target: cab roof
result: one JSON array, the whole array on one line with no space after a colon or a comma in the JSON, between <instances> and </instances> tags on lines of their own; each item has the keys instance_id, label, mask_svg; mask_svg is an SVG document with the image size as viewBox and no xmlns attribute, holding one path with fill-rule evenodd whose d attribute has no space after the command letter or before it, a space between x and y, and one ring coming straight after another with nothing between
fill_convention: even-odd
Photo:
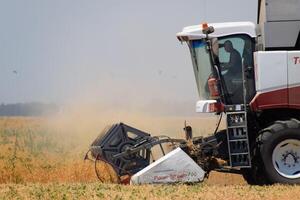
<instances>
[{"instance_id":1,"label":"cab roof","mask_svg":"<svg viewBox=\"0 0 300 200\"><path fill-rule=\"evenodd\" d=\"M213 38L215 37L219 37L237 34L246 34L250 36L251 37L255 37L258 35L257 30L257 25L251 22L227 22L225 23L209 23L206 25L211 26L214 28L214 32L210 34L209 33L209 37ZM198 25L190 26L183 28L182 32L177 33L176 35L179 40L182 41L187 40L185 39L191 40L195 40L204 38L207 36L201 31L203 30L202 25L202 24Z\"/></svg>"}]
</instances>

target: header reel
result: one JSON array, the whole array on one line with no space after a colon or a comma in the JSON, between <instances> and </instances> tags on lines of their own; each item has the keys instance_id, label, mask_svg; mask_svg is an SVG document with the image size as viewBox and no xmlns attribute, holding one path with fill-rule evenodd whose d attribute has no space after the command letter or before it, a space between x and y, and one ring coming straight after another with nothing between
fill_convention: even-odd
<instances>
[{"instance_id":1,"label":"header reel","mask_svg":"<svg viewBox=\"0 0 300 200\"><path fill-rule=\"evenodd\" d=\"M211 166L210 159L217 154L218 143L215 137L204 138L200 137L196 138L192 138L192 130L190 126L185 126L186 139L175 139L165 136L152 136L147 133L122 123L118 123L104 129L91 145L84 159L92 160L95 164L95 171L100 181L104 182L108 181L128 184L132 176L152 165L155 161L152 153L153 151L153 147L158 146L163 156L158 162L173 163L169 161L161 161L162 158L166 157L166 150L164 144L168 144L174 150L177 146L186 153L178 153L179 158L177 158L175 154L172 159L176 159L191 160L193 167L196 163L203 172L202 168L208 173ZM166 165L156 170L156 172L161 171L165 167L167 171L173 171L171 175L174 177L174 173L181 173L182 169L173 169L177 164L170 164L171 166ZM185 174L194 174L192 173L182 173ZM177 177L184 177L178 175Z\"/></svg>"},{"instance_id":2,"label":"header reel","mask_svg":"<svg viewBox=\"0 0 300 200\"><path fill-rule=\"evenodd\" d=\"M129 176L130 177L134 174L148 166L151 158L153 159L151 148L159 144L161 152L165 156L165 150L162 144L165 143L170 143L174 149L178 144L186 142L182 139L172 139L166 136L159 136L153 137L149 134L137 129L122 123L118 123L111 126L106 127L90 146L90 148L85 157L85 161L87 159L91 160L95 162L95 170L98 177L103 182L105 174L101 174L98 169L98 163L104 164L108 167L105 167L109 172L111 168L114 172L114 174L120 178L125 176ZM109 174L111 180L113 175ZM117 180L122 183L121 179Z\"/></svg>"}]
</instances>

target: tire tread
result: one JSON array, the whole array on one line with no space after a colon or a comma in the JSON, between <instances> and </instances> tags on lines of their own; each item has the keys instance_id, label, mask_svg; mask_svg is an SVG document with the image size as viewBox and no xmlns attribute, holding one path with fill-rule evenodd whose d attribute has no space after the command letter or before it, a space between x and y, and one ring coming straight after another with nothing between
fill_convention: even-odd
<instances>
[{"instance_id":1,"label":"tire tread","mask_svg":"<svg viewBox=\"0 0 300 200\"><path fill-rule=\"evenodd\" d=\"M277 134L288 129L294 130L296 129L300 129L300 121L296 119L292 118L292 119L284 121L279 120L274 122L273 124L268 127L264 129L259 132L259 136L257 138L258 150L259 148L262 160L262 162L265 155L263 154L268 151L268 147L267 143L269 143L271 138L272 138ZM272 180L266 180L271 183L276 183L276 181ZM263 168L265 168L265 163L263 163ZM269 173L264 170L266 174ZM287 182L282 182L285 183L289 183Z\"/></svg>"}]
</instances>

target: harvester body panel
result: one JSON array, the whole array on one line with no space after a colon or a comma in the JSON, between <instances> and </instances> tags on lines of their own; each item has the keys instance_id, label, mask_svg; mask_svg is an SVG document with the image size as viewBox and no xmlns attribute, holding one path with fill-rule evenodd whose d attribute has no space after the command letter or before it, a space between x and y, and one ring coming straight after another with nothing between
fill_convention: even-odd
<instances>
[{"instance_id":1,"label":"harvester body panel","mask_svg":"<svg viewBox=\"0 0 300 200\"><path fill-rule=\"evenodd\" d=\"M300 79L299 81L300 73L300 51L259 51L254 53L255 67L256 72L255 73L256 91L257 91L256 95L250 104L253 111L268 109L283 108L287 108L300 109Z\"/></svg>"}]
</instances>

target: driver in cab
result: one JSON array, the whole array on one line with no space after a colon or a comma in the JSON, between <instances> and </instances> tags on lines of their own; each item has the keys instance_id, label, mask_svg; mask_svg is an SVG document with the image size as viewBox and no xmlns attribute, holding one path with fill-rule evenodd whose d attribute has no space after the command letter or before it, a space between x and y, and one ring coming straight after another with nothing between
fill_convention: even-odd
<instances>
[{"instance_id":1,"label":"driver in cab","mask_svg":"<svg viewBox=\"0 0 300 200\"><path fill-rule=\"evenodd\" d=\"M229 61L226 63L220 63L222 72L222 74L224 77L226 85L226 89L229 96L230 94L231 103L235 104L238 103L242 103L243 101L243 97L242 76L242 59L240 54L233 46L231 41L227 39L224 43L220 45L220 47L224 47L225 51L230 54L229 57Z\"/></svg>"},{"instance_id":2,"label":"driver in cab","mask_svg":"<svg viewBox=\"0 0 300 200\"><path fill-rule=\"evenodd\" d=\"M229 76L232 78L240 78L235 76L240 76L242 72L242 59L240 53L235 49L234 48L231 41L230 40L226 40L223 45L222 43L220 46L220 47L224 47L225 51L229 53L230 54L229 61L228 63L220 63L222 67L222 71L228 70L227 71L227 73L223 75L228 76Z\"/></svg>"}]
</instances>

